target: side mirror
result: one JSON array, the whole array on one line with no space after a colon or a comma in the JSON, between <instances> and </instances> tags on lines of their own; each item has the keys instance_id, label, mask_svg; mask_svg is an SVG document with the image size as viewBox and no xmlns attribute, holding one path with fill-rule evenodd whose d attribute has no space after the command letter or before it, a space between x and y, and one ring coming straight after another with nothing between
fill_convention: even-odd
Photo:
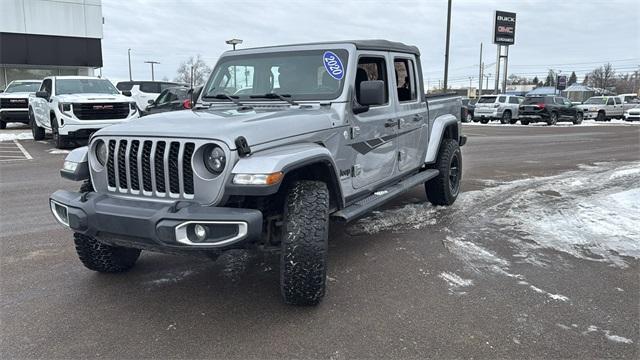
<instances>
[{"instance_id":1,"label":"side mirror","mask_svg":"<svg viewBox=\"0 0 640 360\"><path fill-rule=\"evenodd\" d=\"M385 103L385 85L384 81L380 80L372 80L368 81L364 81L360 83L360 97L359 102L361 105L370 106L381 105Z\"/></svg>"},{"instance_id":2,"label":"side mirror","mask_svg":"<svg viewBox=\"0 0 640 360\"><path fill-rule=\"evenodd\" d=\"M131 91L127 90L125 90L121 92L122 94L123 95L128 97L132 96L132 95Z\"/></svg>"},{"instance_id":3,"label":"side mirror","mask_svg":"<svg viewBox=\"0 0 640 360\"><path fill-rule=\"evenodd\" d=\"M4 91L4 89L0 89L0 93L3 93Z\"/></svg>"},{"instance_id":4,"label":"side mirror","mask_svg":"<svg viewBox=\"0 0 640 360\"><path fill-rule=\"evenodd\" d=\"M49 93L45 91L37 91L36 93L36 97L38 98L47 99L49 98Z\"/></svg>"},{"instance_id":5,"label":"side mirror","mask_svg":"<svg viewBox=\"0 0 640 360\"><path fill-rule=\"evenodd\" d=\"M151 99L147 101L148 105L152 105L156 102L155 101Z\"/></svg>"}]
</instances>

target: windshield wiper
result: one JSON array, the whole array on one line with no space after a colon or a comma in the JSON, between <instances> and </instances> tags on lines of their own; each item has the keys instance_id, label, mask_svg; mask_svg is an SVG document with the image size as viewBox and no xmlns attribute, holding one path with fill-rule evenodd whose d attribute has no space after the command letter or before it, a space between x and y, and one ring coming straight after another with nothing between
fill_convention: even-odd
<instances>
[{"instance_id":1,"label":"windshield wiper","mask_svg":"<svg viewBox=\"0 0 640 360\"><path fill-rule=\"evenodd\" d=\"M243 106L243 104L236 99L240 98L238 96L223 94L225 93L218 93L220 94L210 95L206 95L202 98L206 99L209 98L220 99L224 99L229 100L235 104L239 106Z\"/></svg>"},{"instance_id":2,"label":"windshield wiper","mask_svg":"<svg viewBox=\"0 0 640 360\"><path fill-rule=\"evenodd\" d=\"M279 99L288 103L293 106L298 105L296 102L291 99L290 100L291 96L290 94L280 94L272 92L261 95L251 95L250 98L258 98L275 99Z\"/></svg>"}]
</instances>

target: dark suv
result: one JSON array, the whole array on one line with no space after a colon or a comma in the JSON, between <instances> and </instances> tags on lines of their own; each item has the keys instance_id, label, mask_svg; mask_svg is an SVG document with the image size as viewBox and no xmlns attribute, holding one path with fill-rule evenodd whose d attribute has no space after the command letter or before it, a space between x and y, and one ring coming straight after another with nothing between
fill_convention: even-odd
<instances>
[{"instance_id":1,"label":"dark suv","mask_svg":"<svg viewBox=\"0 0 640 360\"><path fill-rule=\"evenodd\" d=\"M554 125L560 121L570 121L574 124L581 124L583 119L583 114L582 110L572 104L571 101L563 97L550 95L548 96L533 96L527 97L519 107L520 121L523 126L533 122L545 122L549 125Z\"/></svg>"}]
</instances>

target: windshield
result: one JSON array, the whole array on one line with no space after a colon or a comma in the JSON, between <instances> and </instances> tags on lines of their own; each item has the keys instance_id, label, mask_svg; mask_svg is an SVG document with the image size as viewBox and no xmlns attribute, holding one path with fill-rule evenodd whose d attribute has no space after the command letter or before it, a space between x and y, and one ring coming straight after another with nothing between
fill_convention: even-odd
<instances>
[{"instance_id":1,"label":"windshield","mask_svg":"<svg viewBox=\"0 0 640 360\"><path fill-rule=\"evenodd\" d=\"M40 82L13 82L6 88L5 93L30 92L37 92L40 86Z\"/></svg>"},{"instance_id":2,"label":"windshield","mask_svg":"<svg viewBox=\"0 0 640 360\"><path fill-rule=\"evenodd\" d=\"M100 94L119 94L119 92L115 86L109 81L105 79L58 79L56 82L56 94L60 95L65 94L97 93Z\"/></svg>"},{"instance_id":3,"label":"windshield","mask_svg":"<svg viewBox=\"0 0 640 360\"><path fill-rule=\"evenodd\" d=\"M210 101L229 101L229 99L220 96L215 100L216 95L225 94L241 100L256 100L260 101L271 100L282 101L277 97L265 97L265 94L276 93L280 95L290 96L291 100L326 100L335 99L341 94L345 79L343 70L347 68L348 52L343 49L333 49L331 50L315 50L288 52L277 52L223 57L214 70L205 88L203 99Z\"/></svg>"},{"instance_id":4,"label":"windshield","mask_svg":"<svg viewBox=\"0 0 640 360\"><path fill-rule=\"evenodd\" d=\"M478 103L494 103L496 99L496 96L484 96L482 97L479 98Z\"/></svg>"},{"instance_id":5,"label":"windshield","mask_svg":"<svg viewBox=\"0 0 640 360\"><path fill-rule=\"evenodd\" d=\"M605 104L606 102L606 98L598 97L592 97L585 101L584 104Z\"/></svg>"}]
</instances>

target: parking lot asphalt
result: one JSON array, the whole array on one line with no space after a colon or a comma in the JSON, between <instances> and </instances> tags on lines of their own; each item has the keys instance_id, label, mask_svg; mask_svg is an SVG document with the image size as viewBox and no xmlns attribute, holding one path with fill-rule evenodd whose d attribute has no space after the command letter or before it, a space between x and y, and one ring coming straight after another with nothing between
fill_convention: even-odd
<instances>
[{"instance_id":1,"label":"parking lot asphalt","mask_svg":"<svg viewBox=\"0 0 640 360\"><path fill-rule=\"evenodd\" d=\"M331 224L328 294L318 307L308 308L282 305L278 285L278 256L238 251L221 256L217 261L144 252L133 271L115 276L86 271L76 257L70 232L56 223L48 210L48 195L58 189L76 189L78 184L60 179L58 172L64 157L49 141L18 140L33 159L0 162L0 352L3 358L415 358L639 358L640 236L633 223L638 220L640 172L640 125L558 127L484 126L464 125L468 143L463 149L464 167L463 193L452 208L435 208L425 203L424 189L418 187L368 217L350 225Z\"/></svg>"}]
</instances>

